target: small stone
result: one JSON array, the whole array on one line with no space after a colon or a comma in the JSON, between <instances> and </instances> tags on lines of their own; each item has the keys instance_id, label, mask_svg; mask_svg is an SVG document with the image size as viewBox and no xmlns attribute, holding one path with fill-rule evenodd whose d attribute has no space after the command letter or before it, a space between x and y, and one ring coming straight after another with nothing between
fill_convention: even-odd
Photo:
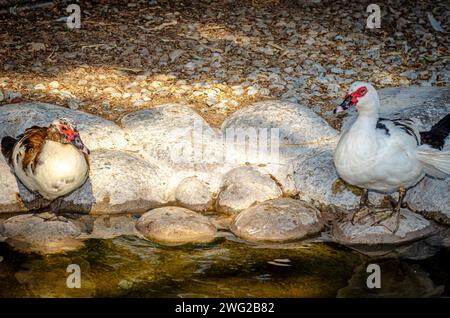
<instances>
[{"instance_id":1,"label":"small stone","mask_svg":"<svg viewBox=\"0 0 450 318\"><path fill-rule=\"evenodd\" d=\"M69 108L75 110L77 110L79 107L81 103L81 101L80 100L71 98L68 103Z\"/></svg>"},{"instance_id":2,"label":"small stone","mask_svg":"<svg viewBox=\"0 0 450 318\"><path fill-rule=\"evenodd\" d=\"M34 90L45 90L46 88L47 87L43 84L38 84L34 86Z\"/></svg>"},{"instance_id":3,"label":"small stone","mask_svg":"<svg viewBox=\"0 0 450 318\"><path fill-rule=\"evenodd\" d=\"M49 88L54 89L56 89L60 87L60 85L58 81L53 81L49 83ZM82 80L81 79L78 83L80 84L81 81L84 81Z\"/></svg>"},{"instance_id":4,"label":"small stone","mask_svg":"<svg viewBox=\"0 0 450 318\"><path fill-rule=\"evenodd\" d=\"M136 225L137 230L145 237L150 240L165 244L175 245L191 243L208 243L214 240L216 235L217 230L215 226L211 223L207 217L187 209L178 207L163 207L158 209L150 210L141 216Z\"/></svg>"},{"instance_id":5,"label":"small stone","mask_svg":"<svg viewBox=\"0 0 450 318\"><path fill-rule=\"evenodd\" d=\"M233 90L233 94L237 96L241 96L245 91L243 87L239 85L235 86L232 87Z\"/></svg>"},{"instance_id":6,"label":"small stone","mask_svg":"<svg viewBox=\"0 0 450 318\"><path fill-rule=\"evenodd\" d=\"M345 72L340 68L336 67L332 67L334 68L331 68L331 72L335 74L342 74Z\"/></svg>"},{"instance_id":7,"label":"small stone","mask_svg":"<svg viewBox=\"0 0 450 318\"><path fill-rule=\"evenodd\" d=\"M194 211L201 212L211 210L213 206L212 194L208 187L204 182L200 181L197 177L194 176L183 179L178 186L175 193L175 198L178 204L183 207L190 209Z\"/></svg>"},{"instance_id":8,"label":"small stone","mask_svg":"<svg viewBox=\"0 0 450 318\"><path fill-rule=\"evenodd\" d=\"M133 282L126 280L121 280L118 284L118 286L122 289L129 289L133 287Z\"/></svg>"},{"instance_id":9,"label":"small stone","mask_svg":"<svg viewBox=\"0 0 450 318\"><path fill-rule=\"evenodd\" d=\"M171 62L174 62L180 57L184 54L184 51L180 49L176 49L178 50L175 50L171 52L170 51L169 57Z\"/></svg>"},{"instance_id":10,"label":"small stone","mask_svg":"<svg viewBox=\"0 0 450 318\"><path fill-rule=\"evenodd\" d=\"M247 91L247 93L250 97L251 96L255 95L259 93L259 89L255 86L250 86Z\"/></svg>"},{"instance_id":11,"label":"small stone","mask_svg":"<svg viewBox=\"0 0 450 318\"><path fill-rule=\"evenodd\" d=\"M230 228L233 233L243 239L256 242L262 241L273 242L283 242L297 240L319 232L323 229L324 225L320 212L313 206L305 202L288 198L277 199L266 201L243 211L235 218Z\"/></svg>"},{"instance_id":12,"label":"small stone","mask_svg":"<svg viewBox=\"0 0 450 318\"><path fill-rule=\"evenodd\" d=\"M22 94L19 92L10 91L6 91L5 94L5 95L9 101L15 101L13 100L18 99L22 97Z\"/></svg>"}]
</instances>

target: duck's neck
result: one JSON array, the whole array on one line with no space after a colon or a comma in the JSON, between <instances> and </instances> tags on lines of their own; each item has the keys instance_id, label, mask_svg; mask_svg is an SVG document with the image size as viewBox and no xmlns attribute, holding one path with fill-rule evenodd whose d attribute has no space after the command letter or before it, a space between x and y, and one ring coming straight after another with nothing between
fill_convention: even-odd
<instances>
[{"instance_id":1,"label":"duck's neck","mask_svg":"<svg viewBox=\"0 0 450 318\"><path fill-rule=\"evenodd\" d=\"M357 130L361 132L366 132L371 133L375 131L376 127L379 117L379 101L375 100L372 105L366 106L359 110L357 119L353 125L352 130Z\"/></svg>"}]
</instances>

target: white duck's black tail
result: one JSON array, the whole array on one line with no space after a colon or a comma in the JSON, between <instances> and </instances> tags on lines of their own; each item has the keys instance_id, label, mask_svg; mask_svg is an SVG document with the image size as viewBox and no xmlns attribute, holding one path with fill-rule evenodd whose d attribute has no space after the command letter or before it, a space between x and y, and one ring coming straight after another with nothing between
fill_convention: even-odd
<instances>
[{"instance_id":1,"label":"white duck's black tail","mask_svg":"<svg viewBox=\"0 0 450 318\"><path fill-rule=\"evenodd\" d=\"M424 164L426 173L435 177L445 177L450 174L450 147L446 143L446 139L450 133L450 114L448 114L432 127L430 131L425 132L421 132L421 139L422 145L417 150L417 158Z\"/></svg>"},{"instance_id":2,"label":"white duck's black tail","mask_svg":"<svg viewBox=\"0 0 450 318\"><path fill-rule=\"evenodd\" d=\"M438 149L442 149L445 143L445 139L447 138L450 133L450 114L448 114L437 123L428 131L424 132L420 132L421 138L421 144L427 144L434 148Z\"/></svg>"}]
</instances>

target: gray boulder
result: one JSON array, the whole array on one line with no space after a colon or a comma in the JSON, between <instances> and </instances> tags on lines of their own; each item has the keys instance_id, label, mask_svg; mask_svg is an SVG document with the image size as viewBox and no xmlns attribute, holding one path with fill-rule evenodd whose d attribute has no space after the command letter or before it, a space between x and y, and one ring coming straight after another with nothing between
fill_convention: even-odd
<instances>
[{"instance_id":1,"label":"gray boulder","mask_svg":"<svg viewBox=\"0 0 450 318\"><path fill-rule=\"evenodd\" d=\"M418 184L409 190L406 197L406 200L411 208L416 211L421 213L426 216L431 218L440 223L450 225L450 178L443 180L426 177Z\"/></svg>"},{"instance_id":2,"label":"gray boulder","mask_svg":"<svg viewBox=\"0 0 450 318\"><path fill-rule=\"evenodd\" d=\"M338 136L338 132L328 125L326 121L307 107L294 103L274 100L258 102L234 113L223 123L221 128L226 140L234 140L236 152L234 156L237 163L243 164L248 163L255 165L260 170L271 175L280 185L285 194L294 195L301 189L296 188L293 166L291 161L308 149L313 149L335 142Z\"/></svg>"},{"instance_id":3,"label":"gray boulder","mask_svg":"<svg viewBox=\"0 0 450 318\"><path fill-rule=\"evenodd\" d=\"M170 200L175 200L175 191L179 183L185 178L195 176L199 179L209 184L212 191L217 192L220 182L221 175L232 168L224 160L223 143L220 131L213 129L191 108L185 105L175 104L167 104L153 108L134 112L123 117L121 122L132 150L136 151L144 158L150 162L171 171L168 187L171 195Z\"/></svg>"}]
</instances>

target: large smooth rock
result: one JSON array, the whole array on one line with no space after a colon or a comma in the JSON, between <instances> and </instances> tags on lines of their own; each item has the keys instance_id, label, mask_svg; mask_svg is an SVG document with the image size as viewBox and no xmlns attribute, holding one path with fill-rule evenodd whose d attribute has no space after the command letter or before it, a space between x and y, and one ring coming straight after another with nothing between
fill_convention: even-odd
<instances>
[{"instance_id":1,"label":"large smooth rock","mask_svg":"<svg viewBox=\"0 0 450 318\"><path fill-rule=\"evenodd\" d=\"M420 183L408 191L406 199L411 208L440 223L450 225L450 177L444 180L436 179L428 177L425 177Z\"/></svg>"},{"instance_id":2,"label":"large smooth rock","mask_svg":"<svg viewBox=\"0 0 450 318\"><path fill-rule=\"evenodd\" d=\"M15 216L6 220L3 225L4 227L3 235L7 238L7 242L14 248L23 252L32 252L42 254L50 254L75 250L81 248L84 244L76 239L81 233L80 229L71 221L61 216L57 216L51 213L36 214L38 215L28 214Z\"/></svg>"},{"instance_id":3,"label":"large smooth rock","mask_svg":"<svg viewBox=\"0 0 450 318\"><path fill-rule=\"evenodd\" d=\"M214 240L217 232L216 227L204 216L188 209L177 207L164 207L149 211L142 215L136 225L137 230L145 237L150 240L165 244L176 245L190 243L207 243Z\"/></svg>"},{"instance_id":4,"label":"large smooth rock","mask_svg":"<svg viewBox=\"0 0 450 318\"><path fill-rule=\"evenodd\" d=\"M308 107L290 102L273 100L259 102L233 113L230 117L226 119L222 125L223 132L230 128L234 129L241 128L246 129L250 127L259 128L272 128L279 129L281 143L288 144L298 144L299 146L303 144L318 144L325 141L332 140L337 137L337 131L328 125L325 120L312 111Z\"/></svg>"},{"instance_id":5,"label":"large smooth rock","mask_svg":"<svg viewBox=\"0 0 450 318\"><path fill-rule=\"evenodd\" d=\"M70 194L53 202L51 206L52 210L62 212L70 212L100 214L129 213L137 213L166 204L166 191L168 175L165 171L134 154L122 151L112 150L98 150L92 152L90 156L91 168L89 178L84 185Z\"/></svg>"},{"instance_id":6,"label":"large smooth rock","mask_svg":"<svg viewBox=\"0 0 450 318\"><path fill-rule=\"evenodd\" d=\"M256 203L280 197L282 195L282 191L274 180L268 175L264 175L254 168L250 166L244 166L233 169L223 176L221 187L221 190L217 198L216 205L217 211L233 214L241 211Z\"/></svg>"},{"instance_id":7,"label":"large smooth rock","mask_svg":"<svg viewBox=\"0 0 450 318\"><path fill-rule=\"evenodd\" d=\"M185 178L195 176L199 179L209 184L212 191L217 192L220 182L221 175L231 168L224 159L223 141L220 131L212 128L191 108L186 105L176 104L166 104L154 108L133 112L123 117L121 123L125 131L131 148L135 150L147 160L171 171L171 176L169 182L169 187L171 195L170 199L175 200L175 191L179 183Z\"/></svg>"},{"instance_id":8,"label":"large smooth rock","mask_svg":"<svg viewBox=\"0 0 450 318\"><path fill-rule=\"evenodd\" d=\"M324 225L320 212L314 206L302 201L286 198L278 198L280 199L269 200L241 212L235 219L230 228L233 233L243 239L256 242L264 241L269 242L283 242L297 240L319 232L323 229Z\"/></svg>"},{"instance_id":9,"label":"large smooth rock","mask_svg":"<svg viewBox=\"0 0 450 318\"><path fill-rule=\"evenodd\" d=\"M352 224L351 220L344 220L335 224L332 230L333 237L338 242L345 245L367 245L390 244L403 244L425 238L432 234L436 230L432 224L421 216L406 209L402 209L398 230L395 231L396 216L388 218L379 224L373 224L382 217L382 214L375 213L371 216L367 217Z\"/></svg>"},{"instance_id":10,"label":"large smooth rock","mask_svg":"<svg viewBox=\"0 0 450 318\"><path fill-rule=\"evenodd\" d=\"M291 161L307 149L313 149L335 142L339 133L334 129L322 118L305 106L289 102L273 100L258 102L234 113L224 121L221 128L226 140L235 140L235 154L231 156L241 164L250 163L258 166L260 170L273 176L280 185L284 193L294 196L298 191L294 179L294 173Z\"/></svg>"},{"instance_id":11,"label":"large smooth rock","mask_svg":"<svg viewBox=\"0 0 450 318\"><path fill-rule=\"evenodd\" d=\"M82 140L91 151L102 148L109 149L125 149L128 145L124 133L121 128L112 122L97 116L82 112L50 104L35 102L30 103L25 103L6 105L0 107L0 139L7 135L14 137L24 132L25 129L34 125L43 126L47 126L54 120L61 117L67 117L73 120L76 124L81 136Z\"/></svg>"},{"instance_id":12,"label":"large smooth rock","mask_svg":"<svg viewBox=\"0 0 450 318\"><path fill-rule=\"evenodd\" d=\"M207 184L203 182L194 176L183 179L178 186L175 193L175 199L178 205L189 209L194 211L201 212L211 210L213 209L213 195L210 190Z\"/></svg>"},{"instance_id":13,"label":"large smooth rock","mask_svg":"<svg viewBox=\"0 0 450 318\"><path fill-rule=\"evenodd\" d=\"M410 87L400 87L381 89L379 93L381 105L381 116L389 118L415 118L419 120L419 126L421 130L427 130L441 118L450 113L450 87L420 87L412 86Z\"/></svg>"}]
</instances>

